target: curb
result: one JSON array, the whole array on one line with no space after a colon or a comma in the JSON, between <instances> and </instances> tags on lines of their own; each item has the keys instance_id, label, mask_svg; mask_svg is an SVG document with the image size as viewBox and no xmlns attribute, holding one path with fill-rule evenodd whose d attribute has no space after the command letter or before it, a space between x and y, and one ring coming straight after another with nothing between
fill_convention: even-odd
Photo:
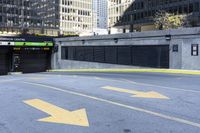
<instances>
[{"instance_id":1,"label":"curb","mask_svg":"<svg viewBox=\"0 0 200 133\"><path fill-rule=\"evenodd\" d=\"M200 75L200 71L196 70L188 70L172 69L57 69L55 70L48 70L48 72L97 72L102 73L100 72L111 73L117 72L120 73L135 73L139 72L146 73L144 72L151 73L159 73L174 74L179 74L194 75Z\"/></svg>"}]
</instances>

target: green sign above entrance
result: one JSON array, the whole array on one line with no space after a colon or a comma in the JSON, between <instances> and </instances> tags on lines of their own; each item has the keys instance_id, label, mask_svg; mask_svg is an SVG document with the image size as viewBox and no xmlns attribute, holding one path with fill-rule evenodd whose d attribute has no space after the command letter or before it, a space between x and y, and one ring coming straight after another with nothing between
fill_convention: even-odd
<instances>
[{"instance_id":1,"label":"green sign above entrance","mask_svg":"<svg viewBox=\"0 0 200 133\"><path fill-rule=\"evenodd\" d=\"M50 46L48 47L53 46L53 43L51 42L15 42L15 46L40 46L38 47L46 46Z\"/></svg>"}]
</instances>

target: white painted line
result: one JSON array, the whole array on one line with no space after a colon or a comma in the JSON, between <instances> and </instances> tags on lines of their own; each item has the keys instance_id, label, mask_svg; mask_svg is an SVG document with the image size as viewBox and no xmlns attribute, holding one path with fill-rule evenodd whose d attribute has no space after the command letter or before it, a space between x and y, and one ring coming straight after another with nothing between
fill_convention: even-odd
<instances>
[{"instance_id":1,"label":"white painted line","mask_svg":"<svg viewBox=\"0 0 200 133\"><path fill-rule=\"evenodd\" d=\"M189 90L181 88L169 87L157 85L145 83L136 82L125 79L122 79L125 81L129 83L135 84L138 85L146 86L157 87L167 89L179 91L191 92L196 93L200 93L200 91L194 90Z\"/></svg>"},{"instance_id":2,"label":"white painted line","mask_svg":"<svg viewBox=\"0 0 200 133\"><path fill-rule=\"evenodd\" d=\"M52 78L56 77L65 78L63 77L70 78L68 77L73 78L96 78L94 75L93 77L91 76L77 75L73 74L74 75L67 75L53 74L28 74L25 76L29 77L30 76L41 77L39 76L43 77L47 77ZM51 76L53 77L50 77Z\"/></svg>"},{"instance_id":3,"label":"white painted line","mask_svg":"<svg viewBox=\"0 0 200 133\"><path fill-rule=\"evenodd\" d=\"M117 82L124 83L124 81L114 79L110 79L98 77L95 77L95 79L100 80L110 81Z\"/></svg>"},{"instance_id":4,"label":"white painted line","mask_svg":"<svg viewBox=\"0 0 200 133\"><path fill-rule=\"evenodd\" d=\"M29 82L22 82L24 83L32 85L37 86L48 88L50 89L59 91L74 95L84 97L98 101L99 101L110 104L125 108L141 112L149 114L155 116L165 119L173 121L184 124L192 126L199 128L200 128L200 123L198 123L187 120L176 117L170 116L156 112L150 111L145 109L132 106L131 106L124 104L123 104L116 102L104 99L93 96L88 95L72 91L66 90L59 88L55 87L42 84L35 83Z\"/></svg>"},{"instance_id":5,"label":"white painted line","mask_svg":"<svg viewBox=\"0 0 200 133\"><path fill-rule=\"evenodd\" d=\"M78 76L76 75L62 75L58 74L60 75L56 74L28 74L25 76L29 77L30 76L41 77L39 76L44 77L48 77L52 78L55 77L71 77L75 78ZM50 76L53 76L51 77Z\"/></svg>"},{"instance_id":6,"label":"white painted line","mask_svg":"<svg viewBox=\"0 0 200 133\"><path fill-rule=\"evenodd\" d=\"M147 86L156 87L167 89L171 90L182 91L196 93L200 93L200 91L196 90L189 90L181 88L170 87L162 86L152 84L137 82L125 79L118 80L114 79L110 79L97 77L94 79L101 80L109 81L118 82L125 83L126 82L137 85Z\"/></svg>"},{"instance_id":7,"label":"white painted line","mask_svg":"<svg viewBox=\"0 0 200 133\"><path fill-rule=\"evenodd\" d=\"M107 81L118 82L122 83L126 82L137 85L148 86L153 87L157 87L165 89L173 90L178 91L190 92L195 93L200 93L200 91L196 90L189 90L181 88L171 87L157 85L153 84L145 83L130 81L132 80L123 79L117 80L119 79L111 79L105 78L94 76L95 77L91 77L97 80L103 80ZM29 74L26 76L40 76L47 77L51 76L60 77L66 77L79 78L77 77L84 78L88 78L92 76L75 75L58 75L54 74L56 75L52 74Z\"/></svg>"},{"instance_id":8,"label":"white painted line","mask_svg":"<svg viewBox=\"0 0 200 133\"><path fill-rule=\"evenodd\" d=\"M23 80L21 79L10 79L6 80L0 80L0 83L9 82Z\"/></svg>"}]
</instances>

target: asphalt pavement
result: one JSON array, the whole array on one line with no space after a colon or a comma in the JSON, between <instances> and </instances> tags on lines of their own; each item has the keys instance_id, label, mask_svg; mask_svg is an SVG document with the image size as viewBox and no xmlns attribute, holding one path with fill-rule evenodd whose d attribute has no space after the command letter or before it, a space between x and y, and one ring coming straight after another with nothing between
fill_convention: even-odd
<instances>
[{"instance_id":1,"label":"asphalt pavement","mask_svg":"<svg viewBox=\"0 0 200 133\"><path fill-rule=\"evenodd\" d=\"M51 72L47 73L42 73L15 75L0 76L0 133L200 133L200 76L196 75L171 74L153 73L117 73L67 72Z\"/></svg>"}]
</instances>

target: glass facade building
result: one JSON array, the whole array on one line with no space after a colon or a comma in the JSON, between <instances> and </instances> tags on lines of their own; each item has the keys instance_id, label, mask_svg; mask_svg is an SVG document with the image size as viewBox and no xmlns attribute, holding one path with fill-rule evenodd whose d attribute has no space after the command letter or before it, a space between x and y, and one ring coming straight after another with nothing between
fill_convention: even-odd
<instances>
[{"instance_id":1,"label":"glass facade building","mask_svg":"<svg viewBox=\"0 0 200 133\"><path fill-rule=\"evenodd\" d=\"M17 33L27 32L31 34L38 34L53 35L73 33L77 33L92 29L92 0L37 0L0 0L0 29L2 33L6 32L7 33L14 33L19 34Z\"/></svg>"}]
</instances>

